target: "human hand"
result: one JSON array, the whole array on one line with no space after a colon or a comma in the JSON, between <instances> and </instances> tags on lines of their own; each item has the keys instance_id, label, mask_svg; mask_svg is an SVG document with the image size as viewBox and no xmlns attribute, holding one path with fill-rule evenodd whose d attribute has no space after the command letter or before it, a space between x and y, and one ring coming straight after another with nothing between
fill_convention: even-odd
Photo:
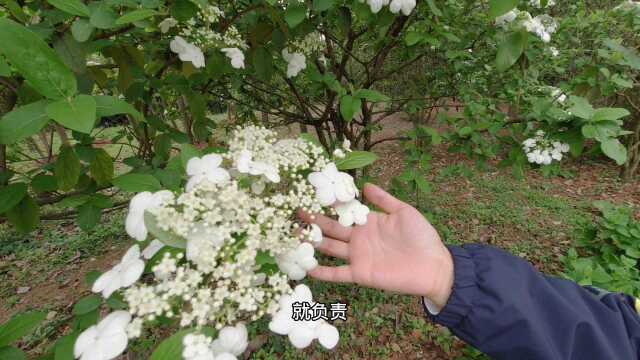
<instances>
[{"instance_id":1,"label":"human hand","mask_svg":"<svg viewBox=\"0 0 640 360\"><path fill-rule=\"evenodd\" d=\"M348 265L334 267L320 266L308 273L314 278L332 282L348 283L352 282L364 286L413 295L424 296L440 308L444 307L451 293L453 284L453 258L442 242L437 232L418 210L394 197L375 185L367 184L364 189L365 198L385 212L371 212L365 225L347 228L339 224L336 220L320 215L299 214L304 221L319 225L324 235L324 240L318 248L322 253L349 261Z\"/></svg>"}]
</instances>

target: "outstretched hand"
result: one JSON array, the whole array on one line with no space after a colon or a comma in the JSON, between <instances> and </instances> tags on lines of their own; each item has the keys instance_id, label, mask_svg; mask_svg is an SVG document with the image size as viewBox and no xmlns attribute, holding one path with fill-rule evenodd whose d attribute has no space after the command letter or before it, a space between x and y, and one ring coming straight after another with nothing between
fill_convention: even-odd
<instances>
[{"instance_id":1,"label":"outstretched hand","mask_svg":"<svg viewBox=\"0 0 640 360\"><path fill-rule=\"evenodd\" d=\"M350 282L373 288L426 297L438 307L443 308L451 293L453 282L453 260L448 250L442 242L437 232L418 210L394 197L375 185L367 184L364 189L364 196L371 203L380 208L383 212L371 212L365 225L347 228L340 225L337 221L322 215L299 214L304 221L319 225L324 235L324 241L318 248L322 253L348 261L348 265L333 267L319 266L309 273L313 278L333 282Z\"/></svg>"}]
</instances>

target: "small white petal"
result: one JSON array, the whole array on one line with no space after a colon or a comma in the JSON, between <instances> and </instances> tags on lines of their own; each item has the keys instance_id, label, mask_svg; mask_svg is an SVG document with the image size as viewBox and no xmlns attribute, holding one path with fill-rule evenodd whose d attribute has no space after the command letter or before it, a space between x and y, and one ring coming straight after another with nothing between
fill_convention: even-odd
<instances>
[{"instance_id":1,"label":"small white petal","mask_svg":"<svg viewBox=\"0 0 640 360\"><path fill-rule=\"evenodd\" d=\"M323 323L316 328L317 338L322 346L328 349L333 349L337 344L339 340L339 333L336 327L327 323Z\"/></svg>"}]
</instances>

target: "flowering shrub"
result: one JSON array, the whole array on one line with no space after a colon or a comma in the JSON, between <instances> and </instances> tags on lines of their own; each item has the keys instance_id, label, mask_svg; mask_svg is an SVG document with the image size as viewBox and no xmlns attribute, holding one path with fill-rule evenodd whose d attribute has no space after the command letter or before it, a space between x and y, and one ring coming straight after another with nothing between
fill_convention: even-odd
<instances>
[{"instance_id":1,"label":"flowering shrub","mask_svg":"<svg viewBox=\"0 0 640 360\"><path fill-rule=\"evenodd\" d=\"M99 276L92 285L92 290L108 300L120 292L128 311L118 310L82 332L75 341L74 356L83 359L113 359L124 351L129 339L141 337L146 326L152 326L160 318L175 322L180 328L191 329L182 339L184 359L234 359L246 350L248 337L244 322L253 322L265 316L270 316L269 330L287 336L295 348L306 348L315 339L328 350L335 347L339 339L338 329L324 320L293 321L291 305L295 302L313 302L310 289L302 284L292 289L289 280L302 280L317 264L313 248L322 242L322 233L318 225L302 225L296 221L296 212L337 214L343 226L366 223L369 209L357 200L358 191L351 176L339 170L335 162L328 158L321 147L301 138L278 140L275 132L254 125L234 130L226 152L189 158L186 168L189 177L184 190L173 191L141 192L131 200L126 221L126 232L138 242L130 248L115 267ZM349 169L366 164L351 161ZM151 274L142 278L146 267ZM149 259L147 266L142 258Z\"/></svg>"}]
</instances>

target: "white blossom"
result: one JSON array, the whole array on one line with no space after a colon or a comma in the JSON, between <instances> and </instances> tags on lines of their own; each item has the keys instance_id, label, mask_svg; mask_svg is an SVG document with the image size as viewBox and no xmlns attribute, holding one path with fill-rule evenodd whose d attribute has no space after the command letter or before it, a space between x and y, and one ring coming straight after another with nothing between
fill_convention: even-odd
<instances>
[{"instance_id":1,"label":"white blossom","mask_svg":"<svg viewBox=\"0 0 640 360\"><path fill-rule=\"evenodd\" d=\"M147 192L142 192L133 197L130 202L129 209L125 223L125 227L126 231L130 236L139 241L143 241L147 238L148 232L144 220L144 215L145 211L160 207L174 201L174 194L171 192L166 190L162 190L155 193Z\"/></svg>"},{"instance_id":2,"label":"white blossom","mask_svg":"<svg viewBox=\"0 0 640 360\"><path fill-rule=\"evenodd\" d=\"M178 54L181 61L186 62L191 62L195 68L201 68L205 66L205 60L204 55L201 49L195 45L188 42L180 36L176 36L170 43L170 48L173 52Z\"/></svg>"},{"instance_id":3,"label":"white blossom","mask_svg":"<svg viewBox=\"0 0 640 360\"><path fill-rule=\"evenodd\" d=\"M384 6L388 5L390 0L367 0L367 3L373 13L378 13ZM358 0L363 4L364 0Z\"/></svg>"},{"instance_id":4,"label":"white blossom","mask_svg":"<svg viewBox=\"0 0 640 360\"><path fill-rule=\"evenodd\" d=\"M389 6L391 12L393 13L397 13L401 11L405 16L409 16L415 7L416 5L416 0L391 0L391 2Z\"/></svg>"},{"instance_id":5,"label":"white blossom","mask_svg":"<svg viewBox=\"0 0 640 360\"><path fill-rule=\"evenodd\" d=\"M336 158L341 159L346 157L344 150L338 148L334 150L333 154Z\"/></svg>"},{"instance_id":6,"label":"white blossom","mask_svg":"<svg viewBox=\"0 0 640 360\"><path fill-rule=\"evenodd\" d=\"M541 4L541 0L530 0L530 5L537 8L542 8ZM555 0L548 0L546 6L547 7L551 7L556 5L556 4Z\"/></svg>"},{"instance_id":7,"label":"white blossom","mask_svg":"<svg viewBox=\"0 0 640 360\"><path fill-rule=\"evenodd\" d=\"M288 63L287 70L287 77L290 78L297 76L299 72L306 68L306 59L305 55L299 52L289 53L286 48L282 50L282 55L284 59Z\"/></svg>"},{"instance_id":8,"label":"white blossom","mask_svg":"<svg viewBox=\"0 0 640 360\"><path fill-rule=\"evenodd\" d=\"M307 272L315 268L318 264L317 260L314 257L315 250L311 244L307 243L302 243L294 250L290 251L282 256L278 257L278 265L281 271L285 273L293 280L299 281L305 277Z\"/></svg>"},{"instance_id":9,"label":"white blossom","mask_svg":"<svg viewBox=\"0 0 640 360\"><path fill-rule=\"evenodd\" d=\"M561 161L564 155L563 154L570 151L570 147L568 144L557 141L552 141L546 138L545 132L541 130L538 130L534 138L527 139L522 143L524 152L526 153L527 159L529 162L541 165L550 165L554 160Z\"/></svg>"},{"instance_id":10,"label":"white blossom","mask_svg":"<svg viewBox=\"0 0 640 360\"><path fill-rule=\"evenodd\" d=\"M186 191L191 191L196 185L205 180L215 183L218 183L226 181L230 179L229 173L224 169L220 167L223 159L219 154L209 154L199 158L195 157L190 159L187 164L186 171L188 176L190 176L186 186Z\"/></svg>"},{"instance_id":11,"label":"white blossom","mask_svg":"<svg viewBox=\"0 0 640 360\"><path fill-rule=\"evenodd\" d=\"M334 163L330 163L325 168L318 172L313 172L308 177L308 181L316 188L316 195L321 204L326 206L334 204L337 201L344 202L348 202L352 200L358 195L358 191L356 187L353 179L349 174L339 171Z\"/></svg>"},{"instance_id":12,"label":"white blossom","mask_svg":"<svg viewBox=\"0 0 640 360\"><path fill-rule=\"evenodd\" d=\"M102 274L94 283L91 290L96 293L101 292L104 298L109 298L111 294L121 288L129 287L137 281L143 273L145 265L143 260L140 257L140 250L139 245L134 245L127 251L120 262L110 270Z\"/></svg>"},{"instance_id":13,"label":"white blossom","mask_svg":"<svg viewBox=\"0 0 640 360\"><path fill-rule=\"evenodd\" d=\"M251 152L247 150L242 150L239 155L236 161L236 166L237 170L241 173L247 173L251 175L263 175L270 181L276 183L280 182L280 177L278 171L276 167L267 163L253 160L253 156Z\"/></svg>"},{"instance_id":14,"label":"white blossom","mask_svg":"<svg viewBox=\"0 0 640 360\"><path fill-rule=\"evenodd\" d=\"M361 203L356 199L346 202L340 202L334 205L337 213L339 217L339 223L345 227L352 226L354 223L358 225L362 225L366 224L367 220L367 216L370 212L369 208Z\"/></svg>"},{"instance_id":15,"label":"white blossom","mask_svg":"<svg viewBox=\"0 0 640 360\"><path fill-rule=\"evenodd\" d=\"M159 251L165 246L162 242L156 239L153 239L149 244L142 252L142 255L144 259L150 259Z\"/></svg>"},{"instance_id":16,"label":"white blossom","mask_svg":"<svg viewBox=\"0 0 640 360\"><path fill-rule=\"evenodd\" d=\"M88 328L79 335L74 345L74 357L83 360L109 360L118 357L126 348L128 342L128 338L126 330L127 326L131 320L131 315L126 311L119 310L110 314L97 324Z\"/></svg>"},{"instance_id":17,"label":"white blossom","mask_svg":"<svg viewBox=\"0 0 640 360\"><path fill-rule=\"evenodd\" d=\"M167 33L171 28L176 26L178 24L177 20L171 17L167 18L166 18L157 25L160 29L162 33Z\"/></svg>"},{"instance_id":18,"label":"white blossom","mask_svg":"<svg viewBox=\"0 0 640 360\"><path fill-rule=\"evenodd\" d=\"M225 353L231 354L235 356L239 356L246 350L248 343L248 335L246 327L243 323L239 323L235 326L228 326L223 328L219 331L218 338L211 343L211 348L215 356Z\"/></svg>"},{"instance_id":19,"label":"white blossom","mask_svg":"<svg viewBox=\"0 0 640 360\"><path fill-rule=\"evenodd\" d=\"M268 328L275 333L282 335L287 335L293 346L299 349L303 349L310 345L313 340L318 339L321 345L327 349L331 349L335 347L339 340L339 334L336 328L332 325L327 323L323 320L307 321L293 321L293 303L302 302L313 303L312 295L310 290L305 284L299 284L291 295L285 295L280 298L278 311L273 315Z\"/></svg>"},{"instance_id":20,"label":"white blossom","mask_svg":"<svg viewBox=\"0 0 640 360\"><path fill-rule=\"evenodd\" d=\"M231 60L231 64L233 68L240 69L244 69L245 67L244 60L245 62L245 57L242 51L238 48L222 48L221 51L224 52L227 57Z\"/></svg>"},{"instance_id":21,"label":"white blossom","mask_svg":"<svg viewBox=\"0 0 640 360\"><path fill-rule=\"evenodd\" d=\"M518 16L517 8L516 10L512 10L500 16L495 19L496 25L500 27L504 27L513 22Z\"/></svg>"}]
</instances>

